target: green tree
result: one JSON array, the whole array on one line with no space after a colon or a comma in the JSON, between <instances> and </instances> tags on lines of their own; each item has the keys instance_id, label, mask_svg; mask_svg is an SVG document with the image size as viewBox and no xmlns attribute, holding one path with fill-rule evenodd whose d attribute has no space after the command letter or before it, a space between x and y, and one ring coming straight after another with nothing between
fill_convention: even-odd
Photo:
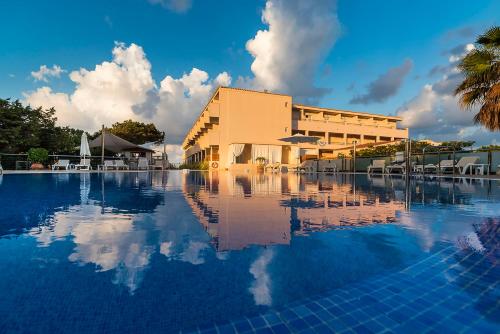
<instances>
[{"instance_id":1,"label":"green tree","mask_svg":"<svg viewBox=\"0 0 500 334\"><path fill-rule=\"evenodd\" d=\"M41 147L45 148L51 153L74 153L80 142L80 137L83 131L66 127L56 126L55 108L50 108L45 110L40 107L36 108L29 106L23 106L21 102L8 99L0 99L0 152L5 153L22 153L26 152L33 147Z\"/></svg>"},{"instance_id":2,"label":"green tree","mask_svg":"<svg viewBox=\"0 0 500 334\"><path fill-rule=\"evenodd\" d=\"M473 49L463 58L458 67L464 73L465 78L461 84L455 89L455 94L460 96L460 103L463 108L470 109L476 105L480 105L479 111L474 118L475 122L481 124L491 131L500 131L500 27L496 26L488 30L476 40L477 48Z\"/></svg>"},{"instance_id":3,"label":"green tree","mask_svg":"<svg viewBox=\"0 0 500 334\"><path fill-rule=\"evenodd\" d=\"M140 145L149 142L162 143L164 139L165 133L158 130L154 124L152 123L147 124L131 120L124 120L126 121L114 123L108 131L115 135L131 142L135 144Z\"/></svg>"}]
</instances>

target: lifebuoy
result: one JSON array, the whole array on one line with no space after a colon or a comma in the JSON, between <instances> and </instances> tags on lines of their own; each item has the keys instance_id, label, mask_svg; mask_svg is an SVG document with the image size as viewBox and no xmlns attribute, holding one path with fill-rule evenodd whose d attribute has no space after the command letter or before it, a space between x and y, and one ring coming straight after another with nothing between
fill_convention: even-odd
<instances>
[{"instance_id":1,"label":"lifebuoy","mask_svg":"<svg viewBox=\"0 0 500 334\"><path fill-rule=\"evenodd\" d=\"M216 162L212 162L211 167L215 169L219 168L218 167L218 163Z\"/></svg>"}]
</instances>

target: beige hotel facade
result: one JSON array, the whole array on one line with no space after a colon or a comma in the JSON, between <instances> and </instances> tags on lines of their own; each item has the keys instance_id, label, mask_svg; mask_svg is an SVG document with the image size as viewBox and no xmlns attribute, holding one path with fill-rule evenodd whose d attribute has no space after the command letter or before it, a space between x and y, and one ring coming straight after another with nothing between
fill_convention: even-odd
<instances>
[{"instance_id":1,"label":"beige hotel facade","mask_svg":"<svg viewBox=\"0 0 500 334\"><path fill-rule=\"evenodd\" d=\"M397 125L402 119L397 117L316 107L293 103L291 96L229 87L219 87L213 94L198 118L187 133L183 141L184 161L189 163L207 161L211 169L247 170L256 167L256 158L263 157L269 163L292 164L309 159L329 159L336 158L338 153L351 147L354 140L357 144L388 143L408 138L408 130ZM316 136L321 139L316 143L291 144L280 140L298 133L310 136Z\"/></svg>"}]
</instances>

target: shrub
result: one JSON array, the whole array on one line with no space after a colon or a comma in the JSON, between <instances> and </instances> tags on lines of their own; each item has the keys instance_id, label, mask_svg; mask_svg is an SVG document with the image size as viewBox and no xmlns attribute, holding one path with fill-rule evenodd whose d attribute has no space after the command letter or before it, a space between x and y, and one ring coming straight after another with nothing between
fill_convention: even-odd
<instances>
[{"instance_id":1,"label":"shrub","mask_svg":"<svg viewBox=\"0 0 500 334\"><path fill-rule=\"evenodd\" d=\"M33 163L43 163L48 160L48 152L46 149L42 148L30 148L28 152L28 160Z\"/></svg>"},{"instance_id":2,"label":"shrub","mask_svg":"<svg viewBox=\"0 0 500 334\"><path fill-rule=\"evenodd\" d=\"M179 166L179 169L183 169L202 170L208 170L209 168L209 163L206 161L202 161L204 162L188 163L184 163Z\"/></svg>"}]
</instances>

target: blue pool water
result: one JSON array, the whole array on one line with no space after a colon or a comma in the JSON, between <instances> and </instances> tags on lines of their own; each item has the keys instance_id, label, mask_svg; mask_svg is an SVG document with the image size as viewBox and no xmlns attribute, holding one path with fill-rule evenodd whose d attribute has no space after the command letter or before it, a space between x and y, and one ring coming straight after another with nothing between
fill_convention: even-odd
<instances>
[{"instance_id":1,"label":"blue pool water","mask_svg":"<svg viewBox=\"0 0 500 334\"><path fill-rule=\"evenodd\" d=\"M370 333L387 331L413 333L497 333L500 329L500 182L491 180L451 179L413 179L407 184L403 178L344 174L338 175L241 175L172 171L132 173L0 175L0 333L60 333L186 332L219 333L251 332L264 333L312 332Z\"/></svg>"}]
</instances>

